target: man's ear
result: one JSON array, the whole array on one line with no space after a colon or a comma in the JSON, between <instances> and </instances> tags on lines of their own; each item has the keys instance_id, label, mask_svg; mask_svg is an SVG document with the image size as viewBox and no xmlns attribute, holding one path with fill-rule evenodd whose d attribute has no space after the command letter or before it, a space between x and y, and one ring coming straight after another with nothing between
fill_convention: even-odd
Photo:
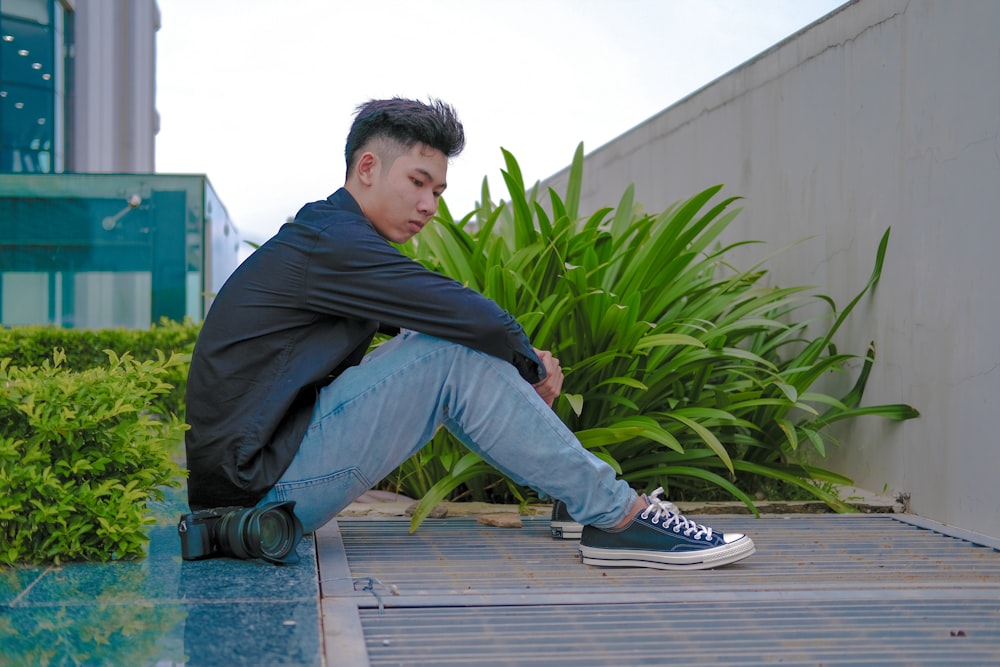
<instances>
[{"instance_id":1,"label":"man's ear","mask_svg":"<svg viewBox=\"0 0 1000 667\"><path fill-rule=\"evenodd\" d=\"M377 155L369 151L365 151L359 158L355 166L355 175L362 184L369 186L373 183L381 167L380 161Z\"/></svg>"}]
</instances>

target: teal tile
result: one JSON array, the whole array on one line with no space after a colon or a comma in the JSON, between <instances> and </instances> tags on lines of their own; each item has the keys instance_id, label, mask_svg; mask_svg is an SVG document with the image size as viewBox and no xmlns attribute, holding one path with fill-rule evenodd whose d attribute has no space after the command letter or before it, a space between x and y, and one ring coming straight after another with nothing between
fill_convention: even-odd
<instances>
[{"instance_id":1,"label":"teal tile","mask_svg":"<svg viewBox=\"0 0 1000 667\"><path fill-rule=\"evenodd\" d=\"M314 536L308 535L298 544L299 564L278 566L263 562L219 558L200 561L182 561L176 526L180 515L188 511L183 490L167 489L165 499L149 504L157 523L148 529L150 538L146 558L134 561L103 563L67 563L60 566L0 569L0 666L64 665L129 666L187 665L208 667L254 665L322 665L322 647L319 590Z\"/></svg>"},{"instance_id":2,"label":"teal tile","mask_svg":"<svg viewBox=\"0 0 1000 667\"><path fill-rule=\"evenodd\" d=\"M183 562L180 569L178 591L179 597L188 600L212 601L216 600L249 599L264 601L271 600L287 600L303 598L318 599L319 591L314 541L311 535L301 541L298 551L301 560L298 564L278 566L261 561L243 561L231 559L213 559Z\"/></svg>"},{"instance_id":3,"label":"teal tile","mask_svg":"<svg viewBox=\"0 0 1000 667\"><path fill-rule=\"evenodd\" d=\"M0 619L0 651L5 665L153 665L162 657L178 658L174 663L182 665L184 608L173 605L155 605L141 602L135 604L107 602L91 604L25 606L6 609Z\"/></svg>"},{"instance_id":4,"label":"teal tile","mask_svg":"<svg viewBox=\"0 0 1000 667\"><path fill-rule=\"evenodd\" d=\"M155 604L141 602L36 606L3 610L0 616L0 662L5 665L126 665L138 667L162 665L219 666L298 665L321 666L321 642L316 600L263 605L250 602L231 603Z\"/></svg>"},{"instance_id":5,"label":"teal tile","mask_svg":"<svg viewBox=\"0 0 1000 667\"><path fill-rule=\"evenodd\" d=\"M38 604L98 601L119 599L138 600L201 600L205 601L252 600L268 601L306 598L317 599L319 594L314 541L310 535L299 544L300 563L293 565L278 566L261 561L246 561L224 558L217 558L200 561L183 561L175 531L158 528L153 531L148 558L137 561L102 563L72 563L49 569L21 599L22 604Z\"/></svg>"},{"instance_id":6,"label":"teal tile","mask_svg":"<svg viewBox=\"0 0 1000 667\"><path fill-rule=\"evenodd\" d=\"M31 584L39 579L44 572L44 568L34 567L0 567L0 606L8 605L14 602Z\"/></svg>"},{"instance_id":7,"label":"teal tile","mask_svg":"<svg viewBox=\"0 0 1000 667\"><path fill-rule=\"evenodd\" d=\"M183 641L189 666L214 667L274 665L318 666L322 664L321 624L318 609L318 600L262 604L252 603L189 604L184 628Z\"/></svg>"},{"instance_id":8,"label":"teal tile","mask_svg":"<svg viewBox=\"0 0 1000 667\"><path fill-rule=\"evenodd\" d=\"M121 600L176 599L181 563L179 545L171 545L176 539L176 533L167 526L155 526L150 529L150 541L147 557L139 560L102 563L84 562L74 562L50 567L21 600L20 604L80 603Z\"/></svg>"}]
</instances>

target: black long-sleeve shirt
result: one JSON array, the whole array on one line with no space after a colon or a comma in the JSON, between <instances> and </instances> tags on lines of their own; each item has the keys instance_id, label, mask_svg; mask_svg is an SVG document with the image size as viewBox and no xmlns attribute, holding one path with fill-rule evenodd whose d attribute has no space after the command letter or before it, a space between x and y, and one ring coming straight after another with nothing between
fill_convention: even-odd
<instances>
[{"instance_id":1,"label":"black long-sleeve shirt","mask_svg":"<svg viewBox=\"0 0 1000 667\"><path fill-rule=\"evenodd\" d=\"M291 461L309 424L318 390L346 368L359 363L377 331L412 330L440 337L490 354L514 364L526 381L536 384L546 374L521 327L511 315L480 294L405 257L379 235L350 194L342 188L325 200L307 204L288 224L237 268L217 295L204 322L191 361L186 400L188 430L186 434L189 503L192 509L231 505L253 506L275 484Z\"/></svg>"}]
</instances>

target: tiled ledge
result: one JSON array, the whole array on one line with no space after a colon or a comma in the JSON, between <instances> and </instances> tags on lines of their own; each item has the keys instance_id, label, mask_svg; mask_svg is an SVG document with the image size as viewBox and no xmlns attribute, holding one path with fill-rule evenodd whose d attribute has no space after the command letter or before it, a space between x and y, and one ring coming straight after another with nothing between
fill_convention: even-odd
<instances>
[{"instance_id":1,"label":"tiled ledge","mask_svg":"<svg viewBox=\"0 0 1000 667\"><path fill-rule=\"evenodd\" d=\"M299 544L300 563L279 567L262 562L219 559L190 562L182 561L175 521L185 509L182 502L176 501L157 507L158 524L151 528L148 555L144 560L109 563L73 563L50 567L0 568L0 664L14 667L41 665L186 665L206 667L227 667L287 664L319 667L323 662L315 542L311 535Z\"/></svg>"}]
</instances>

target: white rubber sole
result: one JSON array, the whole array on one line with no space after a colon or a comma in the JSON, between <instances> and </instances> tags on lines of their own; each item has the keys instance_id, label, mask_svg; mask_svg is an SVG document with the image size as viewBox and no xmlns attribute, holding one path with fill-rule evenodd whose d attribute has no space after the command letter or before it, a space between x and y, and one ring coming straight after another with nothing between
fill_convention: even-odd
<instances>
[{"instance_id":1,"label":"white rubber sole","mask_svg":"<svg viewBox=\"0 0 1000 667\"><path fill-rule=\"evenodd\" d=\"M550 524L550 531L553 538L560 539L572 539L579 540L582 535L583 525L578 523L569 521L552 521Z\"/></svg>"},{"instance_id":2,"label":"white rubber sole","mask_svg":"<svg viewBox=\"0 0 1000 667\"><path fill-rule=\"evenodd\" d=\"M606 567L639 567L669 570L695 570L710 569L730 564L744 559L755 553L755 545L749 537L745 536L727 545L693 552L662 552L639 550L611 549L590 547L580 544L580 550L585 564Z\"/></svg>"}]
</instances>

